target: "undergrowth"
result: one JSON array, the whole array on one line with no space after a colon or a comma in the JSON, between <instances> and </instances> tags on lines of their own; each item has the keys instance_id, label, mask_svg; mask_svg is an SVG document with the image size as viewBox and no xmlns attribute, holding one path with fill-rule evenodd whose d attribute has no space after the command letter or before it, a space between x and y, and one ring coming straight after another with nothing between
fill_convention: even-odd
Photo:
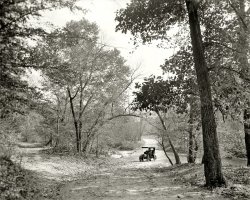
<instances>
[{"instance_id":1,"label":"undergrowth","mask_svg":"<svg viewBox=\"0 0 250 200\"><path fill-rule=\"evenodd\" d=\"M24 170L17 164L10 160L10 158L6 156L1 156L0 159L0 198L4 200L14 200L31 199L35 199L39 192L39 190L36 186L36 183L34 178L29 171L25 170Z\"/></svg>"},{"instance_id":2,"label":"undergrowth","mask_svg":"<svg viewBox=\"0 0 250 200\"><path fill-rule=\"evenodd\" d=\"M224 175L225 176L228 183L228 187L217 188L212 191L216 193L217 193L227 198L234 199L246 200L250 199L250 168L244 167L225 166L227 167L223 167L223 171ZM171 172L172 177L175 182L181 182L187 185L194 186L201 188L203 188L203 187L205 183L204 177L203 166L201 165L187 164L182 164L184 165L177 166L173 166L165 170Z\"/></svg>"}]
</instances>

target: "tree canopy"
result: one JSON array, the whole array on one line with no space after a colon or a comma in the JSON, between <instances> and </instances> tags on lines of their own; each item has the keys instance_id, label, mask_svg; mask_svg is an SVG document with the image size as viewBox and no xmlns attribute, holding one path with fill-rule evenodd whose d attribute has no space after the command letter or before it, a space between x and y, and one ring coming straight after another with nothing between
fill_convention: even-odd
<instances>
[{"instance_id":1,"label":"tree canopy","mask_svg":"<svg viewBox=\"0 0 250 200\"><path fill-rule=\"evenodd\" d=\"M29 87L27 83L23 78L27 68L37 68L41 67L36 60L36 55L34 45L30 45L32 40L33 41L47 34L43 28L33 26L30 19L40 16L42 11L52 9L67 7L73 9L75 1L73 0L62 0L58 1L46 0L41 2L37 0L33 1L21 0L4 0L0 2L0 40L1 44L0 49L1 53L0 58L1 62L0 93L1 98L0 101L0 111L2 118L8 113L16 112L23 113L29 101L34 94L34 88Z\"/></svg>"}]
</instances>

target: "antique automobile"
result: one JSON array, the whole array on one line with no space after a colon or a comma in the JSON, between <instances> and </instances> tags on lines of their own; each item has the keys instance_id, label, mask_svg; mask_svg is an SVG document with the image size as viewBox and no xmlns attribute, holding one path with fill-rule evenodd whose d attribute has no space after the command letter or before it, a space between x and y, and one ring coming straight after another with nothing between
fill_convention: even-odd
<instances>
[{"instance_id":1,"label":"antique automobile","mask_svg":"<svg viewBox=\"0 0 250 200\"><path fill-rule=\"evenodd\" d=\"M151 161L151 159L156 160L155 149L155 147L141 147L143 148L147 148L147 149L144 153L139 156L139 161L142 162L145 160L147 161Z\"/></svg>"}]
</instances>

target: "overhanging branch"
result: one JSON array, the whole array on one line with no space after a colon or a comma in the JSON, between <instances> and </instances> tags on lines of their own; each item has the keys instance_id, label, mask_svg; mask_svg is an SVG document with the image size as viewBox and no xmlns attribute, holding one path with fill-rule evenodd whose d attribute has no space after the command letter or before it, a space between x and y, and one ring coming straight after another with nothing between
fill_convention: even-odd
<instances>
[{"instance_id":1,"label":"overhanging branch","mask_svg":"<svg viewBox=\"0 0 250 200\"><path fill-rule=\"evenodd\" d=\"M143 118L141 116L134 114L118 114L120 115L113 116L107 119L108 120L112 120L116 118L123 117L134 117Z\"/></svg>"}]
</instances>

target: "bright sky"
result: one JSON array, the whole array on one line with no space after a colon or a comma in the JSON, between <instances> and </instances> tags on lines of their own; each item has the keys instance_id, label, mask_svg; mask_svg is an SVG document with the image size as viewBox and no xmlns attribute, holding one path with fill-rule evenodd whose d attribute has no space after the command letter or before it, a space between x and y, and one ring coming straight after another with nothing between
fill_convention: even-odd
<instances>
[{"instance_id":1,"label":"bright sky","mask_svg":"<svg viewBox=\"0 0 250 200\"><path fill-rule=\"evenodd\" d=\"M94 22L99 26L100 30L100 34L101 42L119 49L122 55L127 61L128 65L135 69L140 66L139 72L138 73L142 74L141 78L148 76L152 74L158 75L162 75L161 69L159 66L164 63L165 58L166 58L172 54L173 50L161 49L154 46L142 45L135 49L130 39L132 35L124 34L120 32L115 32L115 28L116 24L115 20L115 14L116 10L126 7L126 4L131 0L80 0L78 5L89 11L85 14L77 12L78 13L73 14L69 11L65 9L48 13L45 15L47 20L53 23L58 26L64 26L68 21L73 20L79 20L84 17L88 19L89 21Z\"/></svg>"}]
</instances>

